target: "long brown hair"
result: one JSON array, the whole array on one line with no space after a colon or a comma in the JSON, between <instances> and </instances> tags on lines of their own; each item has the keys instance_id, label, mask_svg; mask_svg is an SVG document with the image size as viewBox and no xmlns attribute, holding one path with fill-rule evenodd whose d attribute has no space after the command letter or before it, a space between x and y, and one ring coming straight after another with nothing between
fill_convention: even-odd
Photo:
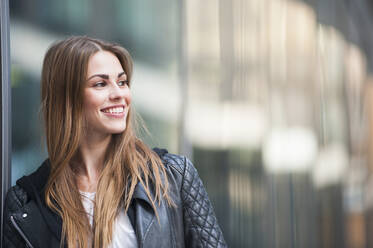
<instances>
[{"instance_id":1,"label":"long brown hair","mask_svg":"<svg viewBox=\"0 0 373 248\"><path fill-rule=\"evenodd\" d=\"M63 221L61 240L61 246L66 238L68 247L87 247L89 243L89 237L92 236L92 246L96 248L106 247L111 243L113 232L113 225L118 212L128 210L136 184L141 183L144 187L156 213L156 204L160 204L162 199L166 199L168 204L172 204L168 194L168 183L164 167L159 157L140 140L135 135L131 106L126 122L126 130L122 133L113 135L105 156L104 168L99 178L95 200L95 210L93 228L91 228L81 200L71 163L74 156L78 151L83 132L83 119L82 115L83 99L83 89L86 81L88 61L92 55L101 50L108 51L114 54L119 60L130 82L132 74L132 61L128 52L119 45L83 36L75 36L53 44L46 53L43 64L41 84L42 108L46 137L46 141L51 167L51 172L46 187L45 194L46 204L60 215ZM150 182L154 187L154 200L151 196Z\"/></svg>"}]
</instances>

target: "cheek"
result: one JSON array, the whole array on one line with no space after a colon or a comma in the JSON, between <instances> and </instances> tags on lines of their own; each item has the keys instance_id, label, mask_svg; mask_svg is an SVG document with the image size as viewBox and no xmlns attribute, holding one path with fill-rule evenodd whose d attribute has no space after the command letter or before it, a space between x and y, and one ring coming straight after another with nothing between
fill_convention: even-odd
<instances>
[{"instance_id":1,"label":"cheek","mask_svg":"<svg viewBox=\"0 0 373 248\"><path fill-rule=\"evenodd\" d=\"M132 98L131 91L128 91L128 93L126 97L126 101L127 105L130 105L131 103Z\"/></svg>"},{"instance_id":2,"label":"cheek","mask_svg":"<svg viewBox=\"0 0 373 248\"><path fill-rule=\"evenodd\" d=\"M100 94L94 93L90 91L86 91L84 95L84 107L85 111L89 111L89 112L93 111L97 111L104 101L104 99Z\"/></svg>"}]
</instances>

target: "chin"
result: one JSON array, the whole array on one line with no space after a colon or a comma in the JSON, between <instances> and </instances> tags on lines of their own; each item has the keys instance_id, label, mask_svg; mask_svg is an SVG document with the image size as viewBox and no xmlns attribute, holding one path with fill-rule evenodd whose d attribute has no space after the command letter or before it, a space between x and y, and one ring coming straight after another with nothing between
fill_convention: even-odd
<instances>
[{"instance_id":1,"label":"chin","mask_svg":"<svg viewBox=\"0 0 373 248\"><path fill-rule=\"evenodd\" d=\"M110 130L109 129L109 133L114 134L118 134L122 133L126 130L126 126L123 127L113 128Z\"/></svg>"}]
</instances>

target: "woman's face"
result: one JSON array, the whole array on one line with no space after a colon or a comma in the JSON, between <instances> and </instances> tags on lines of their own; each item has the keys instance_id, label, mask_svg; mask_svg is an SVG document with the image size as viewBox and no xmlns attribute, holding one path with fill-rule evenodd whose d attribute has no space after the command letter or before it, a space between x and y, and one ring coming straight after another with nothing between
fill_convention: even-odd
<instances>
[{"instance_id":1,"label":"woman's face","mask_svg":"<svg viewBox=\"0 0 373 248\"><path fill-rule=\"evenodd\" d=\"M126 75L117 57L109 51L99 51L90 58L88 64L87 79L84 90L83 114L86 122L86 130L89 135L96 134L111 134L120 133L124 131L126 127L126 121L131 100L131 95Z\"/></svg>"}]
</instances>

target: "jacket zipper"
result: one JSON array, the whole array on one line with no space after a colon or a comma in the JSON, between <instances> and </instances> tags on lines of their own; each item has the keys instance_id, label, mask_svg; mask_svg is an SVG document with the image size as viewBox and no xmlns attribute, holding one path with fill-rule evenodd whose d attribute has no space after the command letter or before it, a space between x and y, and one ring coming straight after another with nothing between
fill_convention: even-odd
<instances>
[{"instance_id":1,"label":"jacket zipper","mask_svg":"<svg viewBox=\"0 0 373 248\"><path fill-rule=\"evenodd\" d=\"M13 216L12 215L10 216L11 222L15 228L24 240L25 240L27 247L32 248L34 247L32 245L23 232L20 228L15 221Z\"/></svg>"}]
</instances>

